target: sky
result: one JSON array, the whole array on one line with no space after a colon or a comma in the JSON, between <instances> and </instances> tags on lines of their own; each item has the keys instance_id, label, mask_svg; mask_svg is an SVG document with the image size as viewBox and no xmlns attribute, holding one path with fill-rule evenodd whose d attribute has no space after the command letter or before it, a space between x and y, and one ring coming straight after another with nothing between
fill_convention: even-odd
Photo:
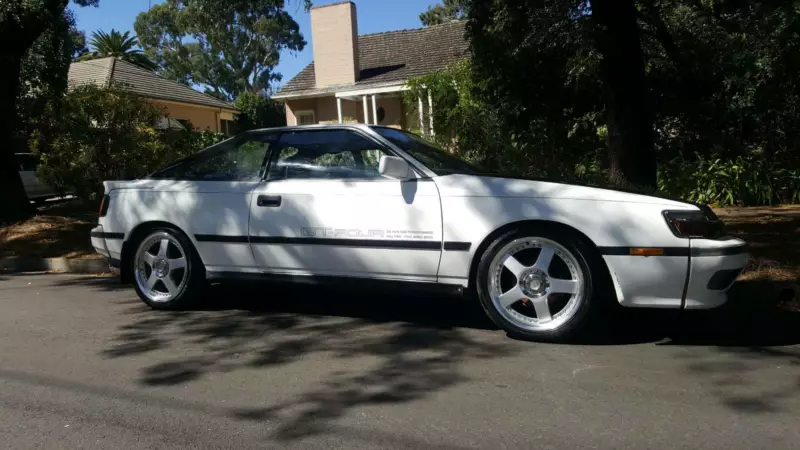
<instances>
[{"instance_id":1,"label":"sky","mask_svg":"<svg viewBox=\"0 0 800 450\"><path fill-rule=\"evenodd\" d=\"M437 2L436 0L355 0L357 8L357 18L359 34L366 34L378 32L421 27L418 15ZM102 30L108 32L112 29L134 33L133 26L136 16L141 12L147 10L150 4L160 3L162 0L100 0L100 7L84 7L70 6L75 13L78 29L85 31L88 38L93 31ZM289 80L313 60L313 41L310 30L310 15L304 11L300 0L287 0L287 9L300 26L300 30L308 43L302 52L283 52L276 70L283 75L282 85ZM334 3L340 0L313 0L315 6Z\"/></svg>"}]
</instances>

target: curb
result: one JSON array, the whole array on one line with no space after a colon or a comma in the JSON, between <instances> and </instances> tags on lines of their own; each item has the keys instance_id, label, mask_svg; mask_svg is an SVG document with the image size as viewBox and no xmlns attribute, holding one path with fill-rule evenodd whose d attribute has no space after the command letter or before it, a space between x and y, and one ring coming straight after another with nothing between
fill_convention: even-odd
<instances>
[{"instance_id":1,"label":"curb","mask_svg":"<svg viewBox=\"0 0 800 450\"><path fill-rule=\"evenodd\" d=\"M109 264L105 259L88 259L50 258L2 258L0 261L0 271L11 272L39 272L43 271L52 272L91 274L112 273L112 269Z\"/></svg>"}]
</instances>

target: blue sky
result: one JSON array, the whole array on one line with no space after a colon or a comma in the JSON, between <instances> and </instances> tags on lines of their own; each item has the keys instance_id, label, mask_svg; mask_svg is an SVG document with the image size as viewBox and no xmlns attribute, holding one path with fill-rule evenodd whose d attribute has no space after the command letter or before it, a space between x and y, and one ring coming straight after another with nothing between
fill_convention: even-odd
<instances>
[{"instance_id":1,"label":"blue sky","mask_svg":"<svg viewBox=\"0 0 800 450\"><path fill-rule=\"evenodd\" d=\"M436 4L437 0L356 0L359 35L377 32L420 27L418 15L427 9L429 5ZM101 0L98 8L91 7L83 8L73 6L78 28L87 32L88 37L92 31L103 30L107 32L113 29L133 32L133 24L137 15L141 12L147 10L149 3L158 4L162 0ZM299 24L301 32L309 45L300 53L283 52L277 71L284 76L281 85L295 75L313 59L312 45L313 41L310 31L310 16L303 10L301 0L287 0L287 9ZM332 3L340 0L315 0L313 5L322 5Z\"/></svg>"}]
</instances>

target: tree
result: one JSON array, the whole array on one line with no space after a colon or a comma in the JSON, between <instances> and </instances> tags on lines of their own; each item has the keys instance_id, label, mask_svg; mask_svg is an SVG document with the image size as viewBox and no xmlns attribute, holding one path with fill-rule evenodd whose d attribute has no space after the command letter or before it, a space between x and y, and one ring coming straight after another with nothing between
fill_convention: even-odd
<instances>
[{"instance_id":1,"label":"tree","mask_svg":"<svg viewBox=\"0 0 800 450\"><path fill-rule=\"evenodd\" d=\"M38 172L43 180L57 189L74 191L78 196L85 198L102 194L102 181L112 179L123 179L143 176L161 167L168 162L187 155L177 151L185 148L178 146L167 146L161 133L156 130L155 125L166 113L146 99L116 86L105 88L94 85L84 85L71 90L56 105L59 114L47 114L49 121L38 129L32 137L32 148L43 156Z\"/></svg>"},{"instance_id":2,"label":"tree","mask_svg":"<svg viewBox=\"0 0 800 450\"><path fill-rule=\"evenodd\" d=\"M557 2L483 2L475 0L470 3L468 33L470 37L476 71L488 81L489 92L486 98L493 102L504 115L511 129L522 139L534 139L561 156L591 153L595 147L598 131L607 136L607 165L610 182L655 187L656 171L652 138L652 120L649 112L643 62L633 1L595 0L590 3L585 0L568 0Z\"/></svg>"},{"instance_id":3,"label":"tree","mask_svg":"<svg viewBox=\"0 0 800 450\"><path fill-rule=\"evenodd\" d=\"M86 42L86 37L85 32L73 27L70 30L70 37L73 44L73 59L76 59L80 56L88 52L89 52Z\"/></svg>"},{"instance_id":4,"label":"tree","mask_svg":"<svg viewBox=\"0 0 800 450\"><path fill-rule=\"evenodd\" d=\"M4 69L0 73L0 142L11 142L16 124L17 102L21 84L20 75L24 57L43 33L61 20L69 0L31 0L21 1L0 1L0 63ZM6 145L0 151L0 193L0 221L14 220L31 213L33 209L28 200L15 163L12 145ZM97 5L98 0L72 0L80 6Z\"/></svg>"},{"instance_id":5,"label":"tree","mask_svg":"<svg viewBox=\"0 0 800 450\"><path fill-rule=\"evenodd\" d=\"M610 181L617 185L633 185L651 188L656 188L656 163L653 136L653 122L645 79L645 69L634 0L592 0L591 5L593 27L596 33L595 44L602 58L601 65L605 102Z\"/></svg>"},{"instance_id":6,"label":"tree","mask_svg":"<svg viewBox=\"0 0 800 450\"><path fill-rule=\"evenodd\" d=\"M274 71L282 50L301 51L306 44L299 30L299 26L284 8L285 0L232 0L224 2L213 0L167 0L138 15L134 26L147 55L157 63L163 76L185 83L201 85L212 95L232 101L243 92L267 93L271 84L282 77ZM311 0L303 0L306 8L310 8Z\"/></svg>"},{"instance_id":7,"label":"tree","mask_svg":"<svg viewBox=\"0 0 800 450\"><path fill-rule=\"evenodd\" d=\"M89 43L94 50L93 52L84 54L77 58L77 61L84 61L101 58L110 57L116 57L147 70L154 71L158 66L146 56L143 54L142 50L138 49L139 43L136 36L131 36L129 31L121 33L113 28L109 34L102 31L93 32L92 37Z\"/></svg>"},{"instance_id":8,"label":"tree","mask_svg":"<svg viewBox=\"0 0 800 450\"><path fill-rule=\"evenodd\" d=\"M67 88L67 73L75 47L72 35L74 28L74 20L70 11L65 11L62 18L42 33L22 60L20 77L22 81L17 97L15 121L13 125L14 141L14 152L27 152L27 138L40 124L48 107L62 97Z\"/></svg>"},{"instance_id":9,"label":"tree","mask_svg":"<svg viewBox=\"0 0 800 450\"><path fill-rule=\"evenodd\" d=\"M236 117L236 131L241 132L253 129L273 127L286 125L285 106L281 103L272 101L259 94L251 92L242 92L232 104L241 112Z\"/></svg>"},{"instance_id":10,"label":"tree","mask_svg":"<svg viewBox=\"0 0 800 450\"><path fill-rule=\"evenodd\" d=\"M420 20L424 26L428 26L440 24L455 20L461 20L465 15L465 10L468 2L465 0L443 0L443 2L435 5L429 6L427 10L419 15Z\"/></svg>"}]
</instances>

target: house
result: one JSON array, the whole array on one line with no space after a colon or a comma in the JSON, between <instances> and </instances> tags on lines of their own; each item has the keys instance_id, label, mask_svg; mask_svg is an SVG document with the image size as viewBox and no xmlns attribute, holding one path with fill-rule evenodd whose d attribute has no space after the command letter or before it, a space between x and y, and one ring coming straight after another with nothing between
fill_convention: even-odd
<instances>
[{"instance_id":1,"label":"house","mask_svg":"<svg viewBox=\"0 0 800 450\"><path fill-rule=\"evenodd\" d=\"M71 87L87 84L94 84L106 87L112 84L118 84L123 88L149 99L152 103L166 111L168 118L162 126L173 128L184 128L189 124L197 131L209 130L229 134L233 132L234 115L239 111L228 103L197 91L188 86L165 78L115 57L71 63L67 80Z\"/></svg>"},{"instance_id":2,"label":"house","mask_svg":"<svg viewBox=\"0 0 800 450\"><path fill-rule=\"evenodd\" d=\"M429 96L418 99L418 108L406 108L402 100L402 92L408 89L405 82L410 78L441 70L467 56L468 44L464 36L464 22L456 21L424 28L358 35L356 4L347 1L311 8L311 29L314 61L284 85L271 99L285 102L287 125L297 125L323 123L369 123L416 130L424 133L429 126L433 106Z\"/></svg>"}]
</instances>

